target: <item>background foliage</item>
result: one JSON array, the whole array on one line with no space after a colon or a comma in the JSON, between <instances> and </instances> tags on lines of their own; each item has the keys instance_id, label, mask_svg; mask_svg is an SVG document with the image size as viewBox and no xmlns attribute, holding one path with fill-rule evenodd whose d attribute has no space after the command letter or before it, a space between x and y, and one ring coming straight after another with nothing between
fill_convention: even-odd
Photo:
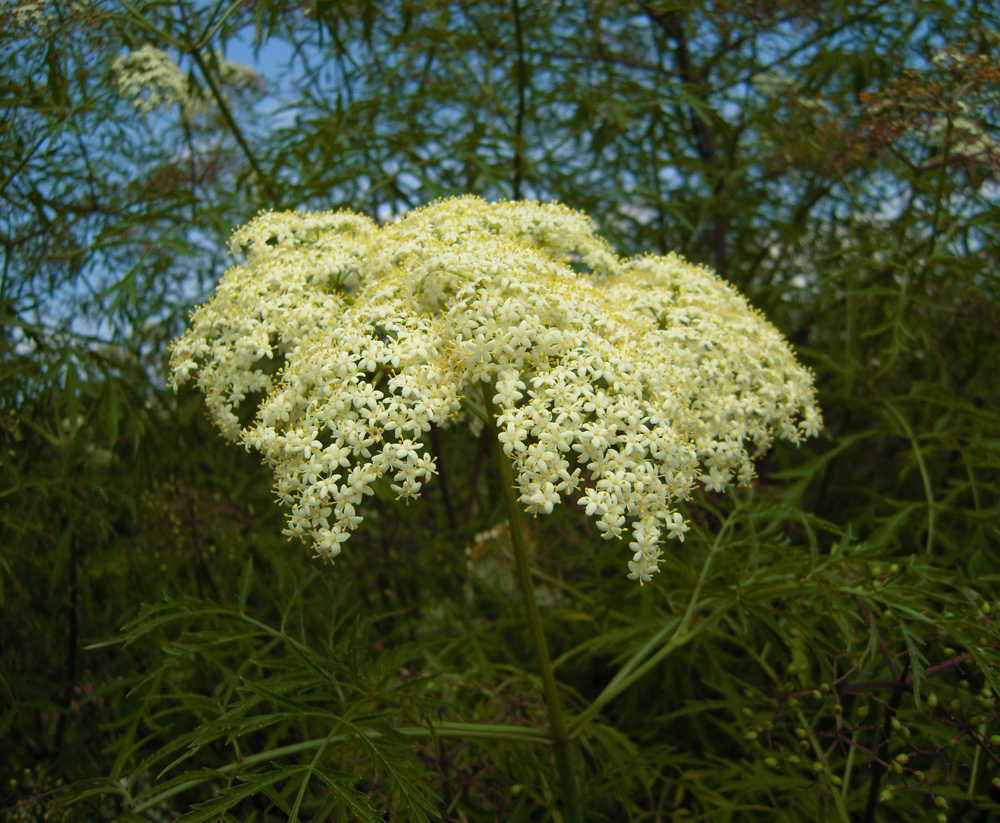
<instances>
[{"instance_id":1,"label":"background foliage","mask_svg":"<svg viewBox=\"0 0 1000 823\"><path fill-rule=\"evenodd\" d=\"M0 361L0 530L0 820L217 820L549 820L556 793L525 621L510 588L504 533L491 528L498 490L475 448L440 436L444 482L414 507L378 506L332 571L284 542L266 471L210 431L197 396L165 390L165 346L227 264L222 251L230 230L262 208L355 208L384 219L446 194L555 199L589 212L622 253L675 250L718 269L790 338L817 378L827 426L819 440L769 453L751 490L690 500L691 534L642 590L621 575L621 556L565 512L532 524L539 592L577 743L574 756L588 820L1000 820L1000 661L994 613L1000 569L997 205L1000 21L992 3L891 0L876 2L409 2L135 2L14 0L2 6ZM170 53L202 105L194 115L169 104L144 113L119 96L114 58L147 43ZM633 661L631 688L589 710L624 662ZM263 79L234 85L223 59L259 65Z\"/></svg>"}]
</instances>

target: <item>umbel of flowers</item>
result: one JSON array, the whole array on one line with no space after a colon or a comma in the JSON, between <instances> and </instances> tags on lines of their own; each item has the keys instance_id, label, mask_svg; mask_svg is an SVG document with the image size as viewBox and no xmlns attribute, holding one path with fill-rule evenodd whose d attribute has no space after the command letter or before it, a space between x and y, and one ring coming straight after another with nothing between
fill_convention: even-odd
<instances>
[{"instance_id":1,"label":"umbel of flowers","mask_svg":"<svg viewBox=\"0 0 1000 823\"><path fill-rule=\"evenodd\" d=\"M717 274L672 255L619 259L584 215L553 203L485 201L466 196L436 203L383 226L354 213L263 213L234 233L230 249L241 263L228 272L211 300L194 312L189 330L173 345L172 372L176 386L194 377L222 434L260 452L274 470L276 494L289 509L287 534L310 538L318 555L333 559L362 521L362 502L384 476L400 498L416 497L435 474L435 456L427 448L430 426L492 427L511 465L519 501L527 513L547 513L563 501L581 506L607 540L627 540L629 577L646 583L656 571L665 539L683 540L687 527L676 506L700 482L710 491L753 478L752 457L778 437L794 441L815 434L821 426L810 373L797 363L784 338Z\"/></svg>"}]
</instances>

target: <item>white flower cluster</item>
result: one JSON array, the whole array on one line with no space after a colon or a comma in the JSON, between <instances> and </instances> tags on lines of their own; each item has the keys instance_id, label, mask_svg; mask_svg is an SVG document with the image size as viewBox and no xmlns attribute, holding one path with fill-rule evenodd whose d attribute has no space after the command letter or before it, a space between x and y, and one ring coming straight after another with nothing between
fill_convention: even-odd
<instances>
[{"instance_id":1,"label":"white flower cluster","mask_svg":"<svg viewBox=\"0 0 1000 823\"><path fill-rule=\"evenodd\" d=\"M1000 147L990 133L968 117L958 116L952 118L938 117L933 121L927 131L927 135L932 144L950 152L953 156L990 161L1000 155Z\"/></svg>"},{"instance_id":2,"label":"white flower cluster","mask_svg":"<svg viewBox=\"0 0 1000 823\"><path fill-rule=\"evenodd\" d=\"M89 0L70 0L57 4L56 0L8 0L0 10L0 23L6 35L16 37L25 34L32 28L46 28L58 21L56 11L61 10L64 19L81 16L94 8Z\"/></svg>"},{"instance_id":3,"label":"white flower cluster","mask_svg":"<svg viewBox=\"0 0 1000 823\"><path fill-rule=\"evenodd\" d=\"M7 12L10 18L9 23L13 29L25 28L35 25L44 25L51 19L52 13L50 9L51 3L46 0L22 0L10 6Z\"/></svg>"},{"instance_id":4,"label":"white flower cluster","mask_svg":"<svg viewBox=\"0 0 1000 823\"><path fill-rule=\"evenodd\" d=\"M435 457L424 448L430 426L482 425L480 401L496 415L490 422L513 465L520 500L528 513L549 513L561 499L575 499L607 539L629 536L629 577L644 582L656 571L662 536L683 540L687 527L675 506L700 480L710 491L753 478L750 452L765 449L776 435L796 442L821 428L810 374L799 365L781 335L719 277L674 255L620 260L594 232L588 217L561 206L521 202L491 203L467 196L434 204L381 228L355 214L262 214L234 235L232 247L246 262L228 272L213 299L194 313L190 330L174 344L172 367L176 385L194 375L223 434L259 451L275 470L277 495L290 509L288 534L311 537L319 554L333 559L361 520L359 505L378 479L387 476L399 498L416 496L435 471ZM241 430L237 411L261 397L254 423ZM276 357L285 364L274 378L268 361Z\"/></svg>"},{"instance_id":5,"label":"white flower cluster","mask_svg":"<svg viewBox=\"0 0 1000 823\"><path fill-rule=\"evenodd\" d=\"M119 94L122 98L131 101L136 108L143 112L151 112L177 103L184 121L190 121L196 116L211 110L211 106L204 92L187 77L168 53L147 43L139 49L117 57L113 63ZM249 67L233 63L218 55L218 64L220 79L229 88L259 88L261 77Z\"/></svg>"}]
</instances>

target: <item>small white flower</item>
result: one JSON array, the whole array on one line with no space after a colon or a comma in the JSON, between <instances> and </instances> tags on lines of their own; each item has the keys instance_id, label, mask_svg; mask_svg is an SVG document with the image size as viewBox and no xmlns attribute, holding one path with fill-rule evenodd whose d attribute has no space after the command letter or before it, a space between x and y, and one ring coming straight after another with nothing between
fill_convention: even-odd
<instances>
[{"instance_id":1,"label":"small white flower","mask_svg":"<svg viewBox=\"0 0 1000 823\"><path fill-rule=\"evenodd\" d=\"M640 585L651 581L651 571L655 571L655 567L651 570L646 563L633 560L628 562L629 575L627 575L628 579L636 580L640 581Z\"/></svg>"},{"instance_id":2,"label":"small white flower","mask_svg":"<svg viewBox=\"0 0 1000 823\"><path fill-rule=\"evenodd\" d=\"M679 512L672 512L669 516L666 522L667 534L668 537L684 542L684 535L689 529Z\"/></svg>"},{"instance_id":3,"label":"small white flower","mask_svg":"<svg viewBox=\"0 0 1000 823\"><path fill-rule=\"evenodd\" d=\"M725 488L729 481L729 477L727 473L720 470L717 466L713 466L707 475L703 474L702 479L706 491L715 492L721 491Z\"/></svg>"}]
</instances>

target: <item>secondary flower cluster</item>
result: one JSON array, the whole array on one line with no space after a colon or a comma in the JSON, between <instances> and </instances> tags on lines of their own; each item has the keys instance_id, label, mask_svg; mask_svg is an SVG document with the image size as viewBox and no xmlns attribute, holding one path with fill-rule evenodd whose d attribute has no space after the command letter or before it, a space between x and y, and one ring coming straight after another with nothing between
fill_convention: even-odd
<instances>
[{"instance_id":1,"label":"secondary flower cluster","mask_svg":"<svg viewBox=\"0 0 1000 823\"><path fill-rule=\"evenodd\" d=\"M54 24L74 18L79 19L89 13L98 14L99 10L94 7L90 0L68 0L68 2L56 2L56 0L14 0L5 4L0 14L0 30L8 37L16 37L25 35L33 28L45 29Z\"/></svg>"},{"instance_id":2,"label":"secondary flower cluster","mask_svg":"<svg viewBox=\"0 0 1000 823\"><path fill-rule=\"evenodd\" d=\"M358 507L383 476L401 499L416 496L435 473L435 457L425 449L430 426L492 426L513 465L520 500L528 513L548 513L564 498L577 501L607 539L627 536L632 553L628 577L644 582L656 571L662 537L683 539L687 527L675 506L700 481L710 491L753 478L750 452L765 449L776 435L796 442L820 429L811 375L797 363L782 336L719 277L674 255L620 260L595 233L588 217L558 205L518 202L491 204L468 196L436 203L381 228L358 214L263 213L233 235L232 250L245 261L228 272L213 299L194 313L190 330L174 344L172 366L176 385L196 374L213 418L226 436L260 452L275 471L277 496L290 510L287 533L312 538L317 553L332 559L362 520ZM241 429L240 414L256 406L255 422Z\"/></svg>"},{"instance_id":3,"label":"secondary flower cluster","mask_svg":"<svg viewBox=\"0 0 1000 823\"><path fill-rule=\"evenodd\" d=\"M167 52L147 44L137 50L118 56L113 63L119 94L123 99L130 100L138 110L148 113L177 103L183 120L188 121L212 108L206 95L181 69ZM218 69L221 82L227 89L258 88L261 84L261 77L249 67L231 62L217 54Z\"/></svg>"}]
</instances>

